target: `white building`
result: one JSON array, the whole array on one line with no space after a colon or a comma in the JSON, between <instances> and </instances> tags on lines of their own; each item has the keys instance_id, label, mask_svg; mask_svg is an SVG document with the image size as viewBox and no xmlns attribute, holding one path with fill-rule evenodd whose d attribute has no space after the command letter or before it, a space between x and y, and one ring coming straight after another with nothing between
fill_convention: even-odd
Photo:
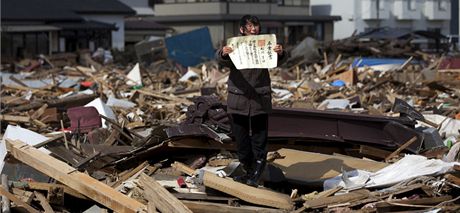
<instances>
[{"instance_id":1,"label":"white building","mask_svg":"<svg viewBox=\"0 0 460 213\"><path fill-rule=\"evenodd\" d=\"M217 48L228 38L239 34L239 19L244 15L249 14L258 16L261 22L262 32L276 34L278 39L285 44L295 44L307 36L313 37L319 40L327 41L332 40L333 30L333 22L341 19L339 16L324 15L312 16L310 13L310 0L203 0L158 0L154 6L155 16L150 18L152 21L172 27L177 34L186 32L206 26L210 32L213 45Z\"/></svg>"},{"instance_id":2,"label":"white building","mask_svg":"<svg viewBox=\"0 0 460 213\"><path fill-rule=\"evenodd\" d=\"M417 30L421 30L436 31L446 35L450 34L451 4L451 0L344 0L310 0L311 6L311 15L337 15L342 17L341 21L334 22L334 39L341 39L351 36L355 31L359 33L378 28L384 27Z\"/></svg>"}]
</instances>

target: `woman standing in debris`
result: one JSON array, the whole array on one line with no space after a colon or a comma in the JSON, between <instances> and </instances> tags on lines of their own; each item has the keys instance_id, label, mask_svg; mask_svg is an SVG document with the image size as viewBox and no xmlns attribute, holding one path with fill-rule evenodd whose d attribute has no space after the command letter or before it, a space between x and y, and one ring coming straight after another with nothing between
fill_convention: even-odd
<instances>
[{"instance_id":1,"label":"woman standing in debris","mask_svg":"<svg viewBox=\"0 0 460 213\"><path fill-rule=\"evenodd\" d=\"M224 46L216 52L216 57L219 63L223 66L229 67L231 70L228 81L227 113L230 114L232 122L232 133L238 145L238 156L239 160L246 172L244 176L235 177L235 180L257 187L260 176L265 168L267 152L266 148L268 135L268 113L272 111L271 94L271 81L268 69L244 69L238 70L230 59L229 54L234 50L229 46ZM259 20L256 16L246 15L240 19L239 26L239 30L242 36L257 35L260 33L260 24ZM278 64L287 58L286 53L283 49L282 45L276 44L272 50L278 54Z\"/></svg>"}]
</instances>

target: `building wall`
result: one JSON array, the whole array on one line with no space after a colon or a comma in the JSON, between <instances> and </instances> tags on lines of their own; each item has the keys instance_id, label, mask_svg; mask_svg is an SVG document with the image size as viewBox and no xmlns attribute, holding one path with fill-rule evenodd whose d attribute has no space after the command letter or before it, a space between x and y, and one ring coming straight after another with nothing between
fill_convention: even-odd
<instances>
[{"instance_id":1,"label":"building wall","mask_svg":"<svg viewBox=\"0 0 460 213\"><path fill-rule=\"evenodd\" d=\"M339 0L310 0L311 8L311 15L336 15L341 16L342 20L335 22L333 28L334 28L333 37L334 39L338 39L345 38L351 36L353 32L356 27L355 20L355 4L356 4L354 0L345 0L347 1Z\"/></svg>"},{"instance_id":2,"label":"building wall","mask_svg":"<svg viewBox=\"0 0 460 213\"><path fill-rule=\"evenodd\" d=\"M123 50L124 48L125 39L124 37L125 35L124 18L122 15L82 15L85 19L98 21L110 24L116 24L114 25L118 28L116 31L112 31L112 48L117 49Z\"/></svg>"},{"instance_id":3,"label":"building wall","mask_svg":"<svg viewBox=\"0 0 460 213\"><path fill-rule=\"evenodd\" d=\"M450 24L450 13L450 0L439 0L444 1L443 5L448 7L446 11L438 11L438 0L353 0L344 1L338 0L311 0L312 10L312 15L338 15L342 16L342 20L334 23L334 39L342 39L350 36L355 30L359 33L375 28L385 27L396 28L405 28L415 30L427 30L440 29L443 34L450 34L449 26ZM328 9L327 5L331 6Z\"/></svg>"},{"instance_id":4,"label":"building wall","mask_svg":"<svg viewBox=\"0 0 460 213\"><path fill-rule=\"evenodd\" d=\"M195 2L193 3L181 3L159 4L155 4L155 15L158 16L189 15L204 15L227 14L238 14L242 15L246 14L261 15L310 15L309 6L280 6L276 4L260 3L249 3L227 2Z\"/></svg>"}]
</instances>

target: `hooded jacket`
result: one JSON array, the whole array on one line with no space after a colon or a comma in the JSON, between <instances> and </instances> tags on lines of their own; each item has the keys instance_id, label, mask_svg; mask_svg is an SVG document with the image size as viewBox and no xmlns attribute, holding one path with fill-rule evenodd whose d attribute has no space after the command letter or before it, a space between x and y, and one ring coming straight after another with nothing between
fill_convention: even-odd
<instances>
[{"instance_id":1,"label":"hooded jacket","mask_svg":"<svg viewBox=\"0 0 460 213\"><path fill-rule=\"evenodd\" d=\"M228 55L224 57L222 54L222 47L216 53L216 59L220 65L230 68L230 72L228 82L227 113L232 114L238 114L248 116L252 116L270 113L272 109L271 82L268 69L244 69L238 70L233 63ZM282 54L278 56L278 64L284 62L287 57L287 53L283 50Z\"/></svg>"}]
</instances>

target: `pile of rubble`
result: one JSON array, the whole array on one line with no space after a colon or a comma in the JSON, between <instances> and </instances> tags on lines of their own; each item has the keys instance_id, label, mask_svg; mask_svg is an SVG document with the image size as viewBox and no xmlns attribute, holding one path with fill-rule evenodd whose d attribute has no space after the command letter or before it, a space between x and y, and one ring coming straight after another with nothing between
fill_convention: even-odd
<instances>
[{"instance_id":1,"label":"pile of rubble","mask_svg":"<svg viewBox=\"0 0 460 213\"><path fill-rule=\"evenodd\" d=\"M0 116L2 137L0 149L2 175L2 208L32 212L91 212L112 210L116 212L261 212L315 212L320 211L331 212L359 210L373 212L409 211L414 210L457 211L460 180L460 167L458 162L460 119L460 73L460 58L432 55L420 52L406 58L397 59L344 56L335 52L307 51L315 42L307 39L290 51L291 61L271 71L274 111L269 117L269 162L262 179L264 184L257 188L235 182L231 177L240 173L225 106L227 70L220 67L212 60L185 68L164 57L148 65L119 66L101 57L109 55L104 52L92 55L88 52L50 56L41 56L36 60L26 60L2 67L1 112Z\"/></svg>"}]
</instances>

